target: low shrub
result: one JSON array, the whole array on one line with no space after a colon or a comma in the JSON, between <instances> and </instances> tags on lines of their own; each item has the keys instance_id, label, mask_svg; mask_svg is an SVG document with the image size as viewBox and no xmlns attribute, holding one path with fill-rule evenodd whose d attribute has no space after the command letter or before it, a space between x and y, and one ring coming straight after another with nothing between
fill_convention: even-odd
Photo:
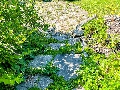
<instances>
[{"instance_id":1,"label":"low shrub","mask_svg":"<svg viewBox=\"0 0 120 90\"><path fill-rule=\"evenodd\" d=\"M120 88L120 83L119 85L120 80L120 76L119 78L120 73L119 68L120 70L120 54L118 53L117 52L117 57L115 54L111 54L109 57L105 57L105 55L104 54L100 54L96 53L93 52L90 56L86 58L84 56L83 60L83 64L81 66L81 70L79 71L78 72L80 76L81 79L80 80L82 85L85 89L86 90L104 90L102 89L107 90L119 90Z\"/></svg>"},{"instance_id":2,"label":"low shrub","mask_svg":"<svg viewBox=\"0 0 120 90\"><path fill-rule=\"evenodd\" d=\"M38 28L41 27L45 29L47 29L47 28L46 24L42 24L37 21L42 20L42 18L37 16L39 15L37 13L34 9L34 3L32 0L30 1L22 0L24 1L14 0L4 0L0 1L0 41L1 39L0 44L0 83L2 83L10 85L14 85L17 83L19 83L24 80L23 77L23 75L25 71L27 63L25 60L28 59L28 60L34 58L34 52L39 51L40 51L41 54L44 48L43 43L38 41L42 40L43 41L46 39L42 37L44 36L43 35L38 33ZM49 42L46 38L47 42L48 44Z\"/></svg>"}]
</instances>

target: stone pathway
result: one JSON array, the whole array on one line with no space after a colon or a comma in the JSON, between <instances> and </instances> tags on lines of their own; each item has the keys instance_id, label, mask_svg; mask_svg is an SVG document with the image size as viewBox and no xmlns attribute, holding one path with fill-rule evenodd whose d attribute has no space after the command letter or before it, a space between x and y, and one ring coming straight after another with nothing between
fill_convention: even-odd
<instances>
[{"instance_id":1,"label":"stone pathway","mask_svg":"<svg viewBox=\"0 0 120 90\"><path fill-rule=\"evenodd\" d=\"M68 80L72 78L76 78L77 76L77 75L76 71L79 70L80 66L80 65L82 62L82 56L81 58L80 54L74 54L74 52L70 54L59 54L54 57L54 60L52 55L39 55L34 58L34 60L33 60L29 63L28 67L37 68L43 67L44 66L48 63L52 61L53 61L53 65L57 66L59 69L59 71L57 73L58 76L63 76L65 80ZM35 75L36 76L32 76L28 79L26 79L26 81L20 84L16 87L17 89L18 90L27 90L32 87L35 86L39 87L37 88L42 88L44 90L49 84L53 82L54 81L47 76ZM64 47L65 43L51 43L48 45L52 48L51 49L55 50L59 50L61 48L59 47ZM59 36L55 36L55 34L53 38L56 37L61 37L59 38L55 38L60 41L64 40L62 41L67 40L63 38L64 34L59 34ZM77 41L75 42L70 40L72 39L76 39L74 38L67 38L68 41L69 39L69 43L70 43L74 42L75 43L70 45L74 45ZM78 89L73 89L76 90ZM58 35L57 33L56 35Z\"/></svg>"},{"instance_id":2,"label":"stone pathway","mask_svg":"<svg viewBox=\"0 0 120 90\"><path fill-rule=\"evenodd\" d=\"M77 43L77 42L81 42L84 50L84 46L86 45L84 41L83 31L81 28L76 30L76 25L77 27L80 23L80 21L85 19L86 17L87 19L87 12L83 10L78 6L64 2L57 2L59 3L54 2L51 2L47 3L38 3L36 9L41 8L38 13L44 16L45 22L50 23L51 26L47 31L39 30L40 32L45 33L47 38L54 38L58 40L60 42L67 40L70 45L73 45ZM80 54L76 54L73 52L70 53L72 54L59 54L54 57L54 59L52 55L39 55L34 58L34 60L29 63L28 67L37 68L43 67L44 66L48 63L52 61L54 63L52 64L56 66L60 69L59 70L56 74L59 76L63 76L65 80L69 80L72 78L76 78L77 76L77 75L76 71L80 69L80 65L82 62L82 58ZM15 88L18 90L27 90L32 87L35 86L42 89L43 90L51 83L54 82L50 77L37 74L38 75L33 76L29 76L31 77L27 79L25 75L26 81L20 84ZM59 50L60 48L65 46L65 43L50 43L49 46L54 50ZM79 86L79 87L72 90L83 90L85 89ZM62 32L65 31L70 30L71 28L71 32ZM55 24L55 28L53 25L53 28L51 24ZM85 56L87 56L87 53L84 52ZM59 15L56 18L55 14ZM68 26L75 26L73 27L72 28ZM66 26L70 28L65 28ZM48 7L50 8L47 8ZM73 22L74 21L76 22Z\"/></svg>"},{"instance_id":3,"label":"stone pathway","mask_svg":"<svg viewBox=\"0 0 120 90\"><path fill-rule=\"evenodd\" d=\"M68 80L72 78L76 78L77 76L77 75L76 71L79 70L80 66L80 65L82 62L82 56L81 58L80 54L74 54L74 52L70 53L72 54L59 54L54 57L54 60L52 55L42 55L36 56L34 60L29 63L28 67L37 68L45 66L45 65L53 60L53 65L57 66L59 69L59 71L57 73L58 76L63 76L65 80ZM37 88L42 88L44 90L49 84L53 82L54 81L47 76L36 75L31 77L29 78L31 79L26 79L26 81L25 82L20 84L16 87L17 89L18 90L27 90L32 87L35 86L39 87ZM51 34L47 33L53 38L56 37L60 37L58 38L54 38L60 41L68 40L69 42L69 44L73 45L79 41L80 41L78 37L76 38L71 38L72 37L73 36L69 36L70 37L69 39L68 36L66 34ZM51 49L55 50L59 50L61 48L59 47L64 47L65 43L51 43L48 45L52 48ZM65 36L66 38L62 37ZM73 90L78 90L76 89L75 89Z\"/></svg>"}]
</instances>

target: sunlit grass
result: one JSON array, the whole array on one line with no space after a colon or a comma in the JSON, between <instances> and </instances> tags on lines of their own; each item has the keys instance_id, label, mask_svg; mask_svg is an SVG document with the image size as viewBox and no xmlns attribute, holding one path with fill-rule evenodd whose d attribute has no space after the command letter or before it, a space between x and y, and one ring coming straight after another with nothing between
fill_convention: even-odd
<instances>
[{"instance_id":1,"label":"sunlit grass","mask_svg":"<svg viewBox=\"0 0 120 90\"><path fill-rule=\"evenodd\" d=\"M81 8L82 8L89 12L90 16L92 14L97 14L97 16L101 16L99 17L106 15L108 15L113 14L111 15L115 14L120 15L120 0L82 0L78 1L74 1L73 3L81 6Z\"/></svg>"},{"instance_id":2,"label":"sunlit grass","mask_svg":"<svg viewBox=\"0 0 120 90\"><path fill-rule=\"evenodd\" d=\"M94 37L97 41L98 44L99 40L100 39L100 41L104 42L105 38L104 39L104 35L102 35L102 39L99 38L100 37L100 33L101 33L105 34L106 32L106 27L102 27L104 24L105 26L104 21L104 16L107 15L119 15L120 17L120 0L81 0L77 1L74 1L73 3L78 5L82 7L81 8L87 11L88 11L88 12L90 16L94 14L95 14L99 17L98 18L87 24L85 24L86 29L85 31L86 35L88 35L91 33L87 33L91 30L92 30L92 32L94 27L95 31L99 30L100 31L99 34L94 33L93 37L94 36L96 37ZM115 44L109 46L109 45L107 46L111 48L116 46L114 45L120 40L114 40L112 39L113 42L110 42ZM99 21L100 21L102 20L102 21L100 24ZM114 39L114 36L113 37Z\"/></svg>"}]
</instances>

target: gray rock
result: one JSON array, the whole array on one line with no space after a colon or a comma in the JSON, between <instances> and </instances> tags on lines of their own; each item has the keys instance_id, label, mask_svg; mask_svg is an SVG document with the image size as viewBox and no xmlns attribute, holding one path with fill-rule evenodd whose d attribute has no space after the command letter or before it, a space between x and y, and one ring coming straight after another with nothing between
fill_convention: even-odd
<instances>
[{"instance_id":1,"label":"gray rock","mask_svg":"<svg viewBox=\"0 0 120 90\"><path fill-rule=\"evenodd\" d=\"M53 27L49 27L47 31L50 35L54 35L55 33L55 29L57 28Z\"/></svg>"},{"instance_id":2,"label":"gray rock","mask_svg":"<svg viewBox=\"0 0 120 90\"><path fill-rule=\"evenodd\" d=\"M33 61L29 63L29 67L30 66L34 68L45 66L47 63L51 61L53 57L51 56L53 55L38 55L38 57L37 55Z\"/></svg>"},{"instance_id":3,"label":"gray rock","mask_svg":"<svg viewBox=\"0 0 120 90\"><path fill-rule=\"evenodd\" d=\"M79 70L79 67L81 63L81 59L82 59L80 56L80 54L63 54L61 55L57 55L54 59L53 64L57 66L57 67L61 69L60 70L57 74L60 76L62 76L66 79L64 80L69 80L71 78L75 78L77 76L76 71Z\"/></svg>"},{"instance_id":4,"label":"gray rock","mask_svg":"<svg viewBox=\"0 0 120 90\"><path fill-rule=\"evenodd\" d=\"M88 57L88 54L85 52L83 52L84 56L87 57Z\"/></svg>"},{"instance_id":5,"label":"gray rock","mask_svg":"<svg viewBox=\"0 0 120 90\"><path fill-rule=\"evenodd\" d=\"M48 87L49 84L53 82L54 81L47 76L43 76L39 79L41 80L38 82L38 88L42 88L43 90L47 87Z\"/></svg>"},{"instance_id":6,"label":"gray rock","mask_svg":"<svg viewBox=\"0 0 120 90\"><path fill-rule=\"evenodd\" d=\"M74 29L72 33L73 37L79 37L83 36L84 33L82 29L76 29L75 31Z\"/></svg>"},{"instance_id":7,"label":"gray rock","mask_svg":"<svg viewBox=\"0 0 120 90\"><path fill-rule=\"evenodd\" d=\"M22 84L20 84L16 86L16 90L28 90L28 88L24 86L24 84L22 82L23 86L20 85Z\"/></svg>"},{"instance_id":8,"label":"gray rock","mask_svg":"<svg viewBox=\"0 0 120 90\"><path fill-rule=\"evenodd\" d=\"M63 43L50 43L49 46L54 50L59 50L60 48L61 47L66 45Z\"/></svg>"},{"instance_id":9,"label":"gray rock","mask_svg":"<svg viewBox=\"0 0 120 90\"><path fill-rule=\"evenodd\" d=\"M68 44L69 43L71 45L73 45L77 43L78 42L80 42L80 38L69 38Z\"/></svg>"},{"instance_id":10,"label":"gray rock","mask_svg":"<svg viewBox=\"0 0 120 90\"><path fill-rule=\"evenodd\" d=\"M54 38L58 40L59 41L61 41L68 40L68 36L64 34L60 34L62 35L53 35L52 38Z\"/></svg>"},{"instance_id":11,"label":"gray rock","mask_svg":"<svg viewBox=\"0 0 120 90\"><path fill-rule=\"evenodd\" d=\"M57 36L61 36L63 34L60 32L56 32L55 35Z\"/></svg>"},{"instance_id":12,"label":"gray rock","mask_svg":"<svg viewBox=\"0 0 120 90\"><path fill-rule=\"evenodd\" d=\"M73 37L80 37L84 35L84 32L81 27L86 23L89 21L94 19L95 17L96 19L96 15L93 15L93 16L86 19L82 21L77 25L75 31L74 29L72 33Z\"/></svg>"},{"instance_id":13,"label":"gray rock","mask_svg":"<svg viewBox=\"0 0 120 90\"><path fill-rule=\"evenodd\" d=\"M36 76L32 76L27 79L26 80L24 83L23 82L21 86L23 86L29 88L36 86L37 86L37 81L39 77L37 74Z\"/></svg>"},{"instance_id":14,"label":"gray rock","mask_svg":"<svg viewBox=\"0 0 120 90\"><path fill-rule=\"evenodd\" d=\"M43 76L37 75L35 76L31 76L30 78L26 79L26 81L25 82L18 85L16 87L17 90L28 90L30 88L35 87L35 86L44 90L49 84L53 82L53 80L46 76Z\"/></svg>"},{"instance_id":15,"label":"gray rock","mask_svg":"<svg viewBox=\"0 0 120 90\"><path fill-rule=\"evenodd\" d=\"M26 80L26 81L22 83L17 86L16 87L17 90L27 90L32 87L37 86L38 88L42 88L44 90L52 81L53 83L53 80L46 76L36 75L35 76L31 76L28 78L27 79L28 76L25 76ZM51 61L53 57L51 56L53 55L40 55L36 56L34 60L31 62L30 62L28 66L34 68L42 67L46 65L47 63Z\"/></svg>"},{"instance_id":16,"label":"gray rock","mask_svg":"<svg viewBox=\"0 0 120 90\"><path fill-rule=\"evenodd\" d=\"M81 39L81 41L82 39L81 44L84 48L87 44L84 37L82 35Z\"/></svg>"}]
</instances>

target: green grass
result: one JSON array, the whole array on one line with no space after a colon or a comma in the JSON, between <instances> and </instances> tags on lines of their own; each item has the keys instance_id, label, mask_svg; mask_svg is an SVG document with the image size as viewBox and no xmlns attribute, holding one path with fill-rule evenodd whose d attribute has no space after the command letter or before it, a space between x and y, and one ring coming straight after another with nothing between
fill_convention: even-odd
<instances>
[{"instance_id":1,"label":"green grass","mask_svg":"<svg viewBox=\"0 0 120 90\"><path fill-rule=\"evenodd\" d=\"M105 55L103 54L93 53L95 52L90 51L90 49L89 49L87 50L86 51L91 54L90 55L89 57L83 59L83 64L81 66L81 70L79 71L78 72L81 78L80 81L82 82L80 83L85 89L86 90L119 90L120 88L120 83L119 85L120 80L119 76L120 74L120 70L119 72L120 67L119 64L120 66L119 56L120 58L120 53L115 54L111 54L109 57L105 57Z\"/></svg>"},{"instance_id":2,"label":"green grass","mask_svg":"<svg viewBox=\"0 0 120 90\"><path fill-rule=\"evenodd\" d=\"M112 14L116 14L120 15L120 7L119 9L120 5L120 0L82 0L78 1L74 1L73 3L79 5L84 9L90 13L88 14L96 14L101 17L107 14L109 15Z\"/></svg>"},{"instance_id":3,"label":"green grass","mask_svg":"<svg viewBox=\"0 0 120 90\"><path fill-rule=\"evenodd\" d=\"M87 11L88 11L90 17L91 16L94 14L98 15L97 16L97 19L95 19L89 22L83 26L86 29L84 30L85 32L86 39L88 35L92 33L93 33L92 38L96 39L94 41L96 42L91 41L93 42L88 42L92 44L101 43L103 46L106 45L106 47L114 49L116 44L120 41L120 39L116 38L120 36L120 35L113 35L111 34L112 39L111 37L110 42L107 46L105 43L105 42L107 39L107 35L106 31L107 27L104 23L104 16L107 15L120 15L120 1L118 0L82 0L78 1L74 1L73 3L78 5L82 7L81 8Z\"/></svg>"}]
</instances>

